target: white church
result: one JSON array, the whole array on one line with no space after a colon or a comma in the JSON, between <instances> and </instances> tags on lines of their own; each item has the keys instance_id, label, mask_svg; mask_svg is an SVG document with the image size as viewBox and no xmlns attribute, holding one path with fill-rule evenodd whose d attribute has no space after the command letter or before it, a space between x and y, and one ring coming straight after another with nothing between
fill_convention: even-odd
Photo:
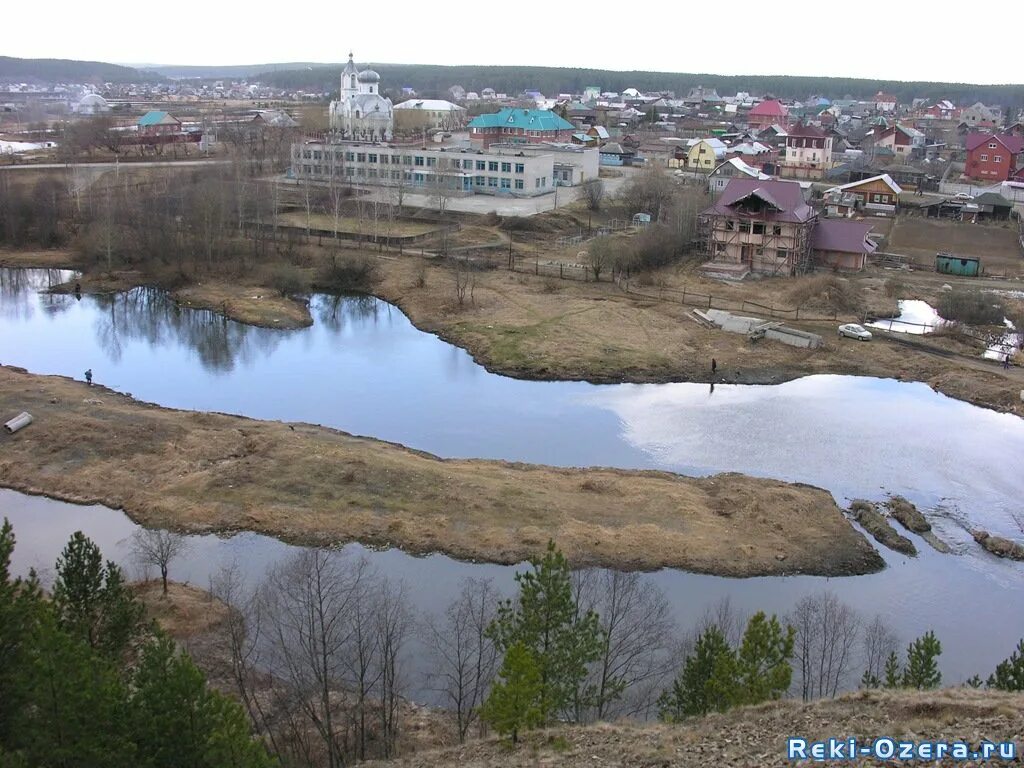
<instances>
[{"instance_id":1,"label":"white church","mask_svg":"<svg viewBox=\"0 0 1024 768\"><path fill-rule=\"evenodd\" d=\"M329 109L329 128L339 139L361 141L391 141L393 133L393 105L391 100L380 95L380 75L371 69L359 72L350 53L348 62L341 74L340 100L331 102Z\"/></svg>"}]
</instances>

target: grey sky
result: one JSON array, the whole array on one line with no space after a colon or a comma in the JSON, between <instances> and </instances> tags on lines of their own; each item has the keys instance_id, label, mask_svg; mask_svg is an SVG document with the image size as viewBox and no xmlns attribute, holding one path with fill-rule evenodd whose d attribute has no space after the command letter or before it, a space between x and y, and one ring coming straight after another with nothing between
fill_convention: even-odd
<instances>
[{"instance_id":1,"label":"grey sky","mask_svg":"<svg viewBox=\"0 0 1024 768\"><path fill-rule=\"evenodd\" d=\"M500 9L489 4L395 1L386 4L311 0L299 3L257 2L240 3L221 0L166 6L114 0L98 5L78 0L54 0L45 7L48 24L26 6L16 34L4 34L0 55L167 64L245 64L293 61L342 62L351 48L360 62L397 62L439 64L512 64L732 74L792 74L988 83L1024 80L1018 49L1005 35L992 34L990 44L970 55L952 52L962 33L952 15L926 12L919 3L888 3L878 7L801 1L779 6L744 0L726 4L702 3L594 4L523 0ZM714 26L703 30L702 20L709 19Z\"/></svg>"}]
</instances>

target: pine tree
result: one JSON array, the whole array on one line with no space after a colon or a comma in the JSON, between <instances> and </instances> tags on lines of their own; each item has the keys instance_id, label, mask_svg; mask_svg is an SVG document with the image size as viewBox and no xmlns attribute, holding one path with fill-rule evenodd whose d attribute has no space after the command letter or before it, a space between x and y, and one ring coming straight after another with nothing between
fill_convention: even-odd
<instances>
[{"instance_id":1,"label":"pine tree","mask_svg":"<svg viewBox=\"0 0 1024 768\"><path fill-rule=\"evenodd\" d=\"M686 717L704 715L712 711L724 711L731 706L736 686L735 676L736 666L735 653L717 626L712 626L697 639L693 653L686 658L683 668L670 689L663 692L658 701L659 717L664 722L678 722Z\"/></svg>"},{"instance_id":2,"label":"pine tree","mask_svg":"<svg viewBox=\"0 0 1024 768\"><path fill-rule=\"evenodd\" d=\"M1007 691L1024 691L1024 640L1023 638L1009 658L999 663L994 672L987 680L987 687Z\"/></svg>"},{"instance_id":3,"label":"pine tree","mask_svg":"<svg viewBox=\"0 0 1024 768\"><path fill-rule=\"evenodd\" d=\"M0 744L8 743L14 714L22 707L23 692L16 683L16 670L25 663L31 633L43 609L42 594L34 572L26 579L11 579L10 562L15 546L15 537L9 520L5 519L0 527Z\"/></svg>"},{"instance_id":4,"label":"pine tree","mask_svg":"<svg viewBox=\"0 0 1024 768\"><path fill-rule=\"evenodd\" d=\"M53 604L61 628L82 639L94 649L102 651L111 658L119 658L141 631L143 608L127 588L120 568L111 561L104 564L98 546L79 531L72 536L57 562L57 574L53 591Z\"/></svg>"},{"instance_id":5,"label":"pine tree","mask_svg":"<svg viewBox=\"0 0 1024 768\"><path fill-rule=\"evenodd\" d=\"M499 650L506 653L513 645L520 644L530 652L540 674L540 710L542 723L549 723L561 712L567 711L574 700L585 677L587 664L599 658L603 636L597 614L592 611L580 613L573 597L568 562L550 541L545 557L531 561L532 571L515 574L520 590L518 601L508 600L499 605L497 617L488 629L488 634Z\"/></svg>"},{"instance_id":6,"label":"pine tree","mask_svg":"<svg viewBox=\"0 0 1024 768\"><path fill-rule=\"evenodd\" d=\"M481 711L481 718L492 726L500 735L510 735L513 744L517 742L520 731L539 726L544 722L541 708L542 686L541 673L532 654L523 643L517 642L507 649L499 675L500 680L494 683Z\"/></svg>"},{"instance_id":7,"label":"pine tree","mask_svg":"<svg viewBox=\"0 0 1024 768\"><path fill-rule=\"evenodd\" d=\"M938 668L937 658L941 653L941 645L931 630L913 642L908 646L907 655L907 664L903 677L903 686L922 690L937 688L941 683L941 673Z\"/></svg>"},{"instance_id":8,"label":"pine tree","mask_svg":"<svg viewBox=\"0 0 1024 768\"><path fill-rule=\"evenodd\" d=\"M884 687L890 689L901 687L903 675L898 658L895 652L891 652L886 661L884 671L885 676Z\"/></svg>"},{"instance_id":9,"label":"pine tree","mask_svg":"<svg viewBox=\"0 0 1024 768\"><path fill-rule=\"evenodd\" d=\"M186 654L178 652L173 641L161 634L144 646L138 666L133 677L133 692L129 702L132 735L147 768L175 768L184 764L196 768L217 768L224 766L255 768L269 763L265 749L251 738L244 714L238 705L208 688L203 674Z\"/></svg>"},{"instance_id":10,"label":"pine tree","mask_svg":"<svg viewBox=\"0 0 1024 768\"><path fill-rule=\"evenodd\" d=\"M873 675L869 669L865 669L860 681L860 686L865 689L876 689L881 686L881 682L877 676Z\"/></svg>"},{"instance_id":11,"label":"pine tree","mask_svg":"<svg viewBox=\"0 0 1024 768\"><path fill-rule=\"evenodd\" d=\"M752 704L780 698L789 688L792 678L792 668L790 664L794 652L795 630L791 625L783 629L775 615L768 619L763 612L758 612L749 620L737 657L737 665L739 689L738 694L738 704Z\"/></svg>"}]
</instances>

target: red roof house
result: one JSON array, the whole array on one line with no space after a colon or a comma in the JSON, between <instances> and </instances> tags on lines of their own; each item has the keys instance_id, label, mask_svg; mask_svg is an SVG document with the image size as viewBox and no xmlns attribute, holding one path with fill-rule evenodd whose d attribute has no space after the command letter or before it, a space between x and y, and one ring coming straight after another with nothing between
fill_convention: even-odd
<instances>
[{"instance_id":1,"label":"red roof house","mask_svg":"<svg viewBox=\"0 0 1024 768\"><path fill-rule=\"evenodd\" d=\"M873 228L873 223L866 221L835 219L825 219L818 222L813 232L812 241L815 262L834 269L860 271L866 266L868 256L877 249L877 245L867 237Z\"/></svg>"},{"instance_id":2,"label":"red roof house","mask_svg":"<svg viewBox=\"0 0 1024 768\"><path fill-rule=\"evenodd\" d=\"M775 98L759 103L750 110L748 117L748 123L751 129L763 129L775 124L785 129L789 124L788 109Z\"/></svg>"},{"instance_id":3,"label":"red roof house","mask_svg":"<svg viewBox=\"0 0 1024 768\"><path fill-rule=\"evenodd\" d=\"M974 133L965 137L965 145L967 152L965 175L969 178L982 181L997 182L1009 180L1015 177L1024 163L1024 137L1018 135L1004 134Z\"/></svg>"}]
</instances>

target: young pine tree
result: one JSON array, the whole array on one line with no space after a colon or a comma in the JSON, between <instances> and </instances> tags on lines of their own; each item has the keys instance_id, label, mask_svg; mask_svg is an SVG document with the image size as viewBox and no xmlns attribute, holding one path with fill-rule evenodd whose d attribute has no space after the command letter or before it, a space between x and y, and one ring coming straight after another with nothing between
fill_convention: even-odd
<instances>
[{"instance_id":1,"label":"young pine tree","mask_svg":"<svg viewBox=\"0 0 1024 768\"><path fill-rule=\"evenodd\" d=\"M937 658L941 653L941 644L931 630L911 643L907 651L907 663L903 678L903 686L923 690L937 688L941 683L941 673L938 668Z\"/></svg>"},{"instance_id":2,"label":"young pine tree","mask_svg":"<svg viewBox=\"0 0 1024 768\"><path fill-rule=\"evenodd\" d=\"M678 722L688 716L701 716L713 711L724 711L731 706L736 687L735 680L736 662L735 653L718 627L713 625L697 639L693 653L686 658L683 668L671 687L662 693L658 700L659 718L665 722Z\"/></svg>"},{"instance_id":3,"label":"young pine tree","mask_svg":"<svg viewBox=\"0 0 1024 768\"><path fill-rule=\"evenodd\" d=\"M517 743L520 731L539 726L543 723L541 708L542 683L540 671L531 653L522 642L517 642L507 649L499 675L499 680L494 683L481 711L481 718L488 723L501 735L509 735L513 744Z\"/></svg>"},{"instance_id":4,"label":"young pine tree","mask_svg":"<svg viewBox=\"0 0 1024 768\"><path fill-rule=\"evenodd\" d=\"M120 658L141 631L143 608L127 588L120 568L111 561L104 564L98 546L79 531L72 536L57 562L52 602L60 628L83 640L92 648L102 652L110 658Z\"/></svg>"},{"instance_id":5,"label":"young pine tree","mask_svg":"<svg viewBox=\"0 0 1024 768\"><path fill-rule=\"evenodd\" d=\"M994 672L987 680L987 686L998 690L1009 691L1024 691L1024 640L1023 638L1009 658L999 663Z\"/></svg>"},{"instance_id":6,"label":"young pine tree","mask_svg":"<svg viewBox=\"0 0 1024 768\"><path fill-rule=\"evenodd\" d=\"M532 570L515 575L521 591L517 600L508 600L499 605L497 616L487 630L499 651L506 653L516 644L521 644L532 656L540 676L539 710L542 724L550 722L561 712L568 710L574 700L585 677L587 664L599 659L603 637L597 614L592 611L580 613L573 597L569 566L564 556L550 541L545 557L531 561Z\"/></svg>"},{"instance_id":7,"label":"young pine tree","mask_svg":"<svg viewBox=\"0 0 1024 768\"><path fill-rule=\"evenodd\" d=\"M737 655L738 691L738 704L753 704L780 698L789 688L792 678L792 668L790 664L794 652L795 630L793 626L782 627L774 614L769 620L763 612L757 612L749 621Z\"/></svg>"},{"instance_id":8,"label":"young pine tree","mask_svg":"<svg viewBox=\"0 0 1024 768\"><path fill-rule=\"evenodd\" d=\"M900 688L902 684L903 675L898 658L895 652L891 652L887 658L885 663L884 672L885 677L884 682L884 687L888 689Z\"/></svg>"}]
</instances>

